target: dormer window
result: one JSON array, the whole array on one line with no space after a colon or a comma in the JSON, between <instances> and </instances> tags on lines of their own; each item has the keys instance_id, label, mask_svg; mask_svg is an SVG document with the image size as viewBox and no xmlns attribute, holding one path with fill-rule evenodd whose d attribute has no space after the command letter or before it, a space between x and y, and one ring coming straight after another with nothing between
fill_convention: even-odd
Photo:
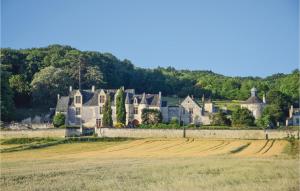
<instances>
[{"instance_id":1,"label":"dormer window","mask_svg":"<svg viewBox=\"0 0 300 191\"><path fill-rule=\"evenodd\" d=\"M77 104L81 104L81 96L75 96L75 103Z\"/></svg>"},{"instance_id":2,"label":"dormer window","mask_svg":"<svg viewBox=\"0 0 300 191\"><path fill-rule=\"evenodd\" d=\"M102 95L100 95L99 100L100 103L104 103L105 101L105 97Z\"/></svg>"}]
</instances>

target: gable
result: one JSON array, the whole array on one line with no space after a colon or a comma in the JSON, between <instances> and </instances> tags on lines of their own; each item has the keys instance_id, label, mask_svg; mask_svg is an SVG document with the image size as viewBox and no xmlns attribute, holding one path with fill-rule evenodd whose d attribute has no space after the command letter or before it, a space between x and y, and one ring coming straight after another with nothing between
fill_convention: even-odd
<instances>
[{"instance_id":1,"label":"gable","mask_svg":"<svg viewBox=\"0 0 300 191\"><path fill-rule=\"evenodd\" d=\"M195 101L189 96L187 96L181 103L180 105L185 108L196 108L201 109L201 108L196 101Z\"/></svg>"}]
</instances>

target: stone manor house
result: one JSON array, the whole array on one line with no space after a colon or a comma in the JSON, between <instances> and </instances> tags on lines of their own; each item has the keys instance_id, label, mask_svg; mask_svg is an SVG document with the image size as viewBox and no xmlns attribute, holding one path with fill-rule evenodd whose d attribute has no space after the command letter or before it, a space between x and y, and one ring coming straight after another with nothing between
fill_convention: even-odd
<instances>
[{"instance_id":1,"label":"stone manor house","mask_svg":"<svg viewBox=\"0 0 300 191\"><path fill-rule=\"evenodd\" d=\"M210 115L211 115L216 111L213 102L209 99L205 100L204 95L201 100L194 99L193 96L187 96L181 103L176 106L169 106L167 102L162 100L161 91L156 94L136 94L134 89L124 89L126 97L125 99L126 117L126 124L139 125L142 121L141 117L143 108L156 109L162 112L163 122L169 122L175 118L179 120L184 124L189 124L206 125L211 123ZM58 95L56 110L56 113L63 113L66 117L66 125L71 126L80 126L81 123L85 127L102 127L103 108L106 99L110 96L112 111L112 118L114 123L116 123L116 99L117 89L95 89L95 85L89 90L74 90L70 87L68 96L62 96Z\"/></svg>"}]
</instances>

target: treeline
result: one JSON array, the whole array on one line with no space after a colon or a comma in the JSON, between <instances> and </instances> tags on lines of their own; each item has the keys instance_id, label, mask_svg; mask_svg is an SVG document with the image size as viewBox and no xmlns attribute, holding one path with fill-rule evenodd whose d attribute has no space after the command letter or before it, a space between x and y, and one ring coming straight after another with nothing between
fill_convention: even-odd
<instances>
[{"instance_id":1,"label":"treeline","mask_svg":"<svg viewBox=\"0 0 300 191\"><path fill-rule=\"evenodd\" d=\"M239 100L244 100L249 97L249 90L254 86L260 90L260 94L269 92L271 90L280 92L285 96L289 103L297 104L299 97L299 70L295 70L290 74L276 74L266 78L254 77L231 77L225 76L208 71L198 71L180 70L170 67L166 68L146 69L136 67L128 60L120 60L111 54L89 51L81 51L69 46L53 45L43 48L22 49L18 50L5 48L1 49L1 118L5 121L12 120L14 107L55 107L56 97L58 93L62 95L67 94L70 85L78 89L79 71L79 64L81 67L81 76L82 88L90 89L93 84L98 88L118 88L123 85L126 88L133 88L139 93L145 92L154 93L161 91L164 96L176 95L180 97L183 97L189 94L199 97L203 94L210 96L214 99Z\"/></svg>"}]
</instances>

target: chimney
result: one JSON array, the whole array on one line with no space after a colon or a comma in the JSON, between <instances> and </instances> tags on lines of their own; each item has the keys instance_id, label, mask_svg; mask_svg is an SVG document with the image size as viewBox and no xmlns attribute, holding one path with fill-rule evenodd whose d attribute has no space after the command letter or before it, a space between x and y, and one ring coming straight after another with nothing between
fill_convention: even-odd
<instances>
[{"instance_id":1,"label":"chimney","mask_svg":"<svg viewBox=\"0 0 300 191\"><path fill-rule=\"evenodd\" d=\"M291 105L289 112L289 118L292 118L293 116L293 105Z\"/></svg>"},{"instance_id":2,"label":"chimney","mask_svg":"<svg viewBox=\"0 0 300 191\"><path fill-rule=\"evenodd\" d=\"M91 89L93 93L94 91L95 93L95 86L93 85Z\"/></svg>"},{"instance_id":3,"label":"chimney","mask_svg":"<svg viewBox=\"0 0 300 191\"><path fill-rule=\"evenodd\" d=\"M69 92L73 91L72 90L72 86L69 86Z\"/></svg>"},{"instance_id":4,"label":"chimney","mask_svg":"<svg viewBox=\"0 0 300 191\"><path fill-rule=\"evenodd\" d=\"M191 96L191 97L194 101L194 96L192 95Z\"/></svg>"},{"instance_id":5,"label":"chimney","mask_svg":"<svg viewBox=\"0 0 300 191\"><path fill-rule=\"evenodd\" d=\"M162 105L161 92L160 90L158 94L158 98L159 106L161 106Z\"/></svg>"},{"instance_id":6,"label":"chimney","mask_svg":"<svg viewBox=\"0 0 300 191\"><path fill-rule=\"evenodd\" d=\"M205 101L205 97L203 93L202 99L202 103L206 102Z\"/></svg>"},{"instance_id":7,"label":"chimney","mask_svg":"<svg viewBox=\"0 0 300 191\"><path fill-rule=\"evenodd\" d=\"M263 103L267 104L266 103L266 97L264 93L263 95Z\"/></svg>"},{"instance_id":8,"label":"chimney","mask_svg":"<svg viewBox=\"0 0 300 191\"><path fill-rule=\"evenodd\" d=\"M61 99L60 98L60 94L57 94L57 100Z\"/></svg>"}]
</instances>

